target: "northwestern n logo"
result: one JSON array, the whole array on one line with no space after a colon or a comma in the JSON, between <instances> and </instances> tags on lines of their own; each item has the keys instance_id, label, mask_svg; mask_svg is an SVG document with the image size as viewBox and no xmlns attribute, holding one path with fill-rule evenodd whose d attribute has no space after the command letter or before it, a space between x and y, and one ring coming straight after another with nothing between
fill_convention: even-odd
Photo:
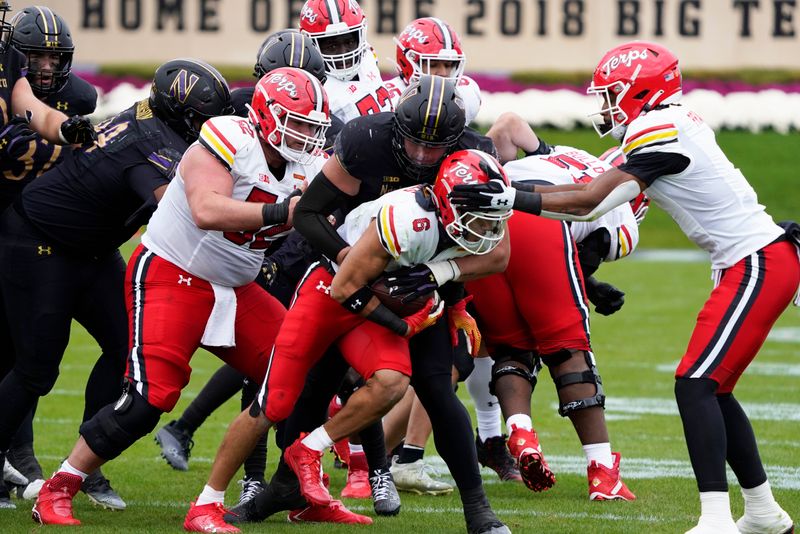
<instances>
[{"instance_id":1,"label":"northwestern n logo","mask_svg":"<svg viewBox=\"0 0 800 534\"><path fill-rule=\"evenodd\" d=\"M198 75L191 73L191 74L184 69L181 69L176 76L170 89L170 93L181 103L185 103L187 98L199 79Z\"/></svg>"}]
</instances>

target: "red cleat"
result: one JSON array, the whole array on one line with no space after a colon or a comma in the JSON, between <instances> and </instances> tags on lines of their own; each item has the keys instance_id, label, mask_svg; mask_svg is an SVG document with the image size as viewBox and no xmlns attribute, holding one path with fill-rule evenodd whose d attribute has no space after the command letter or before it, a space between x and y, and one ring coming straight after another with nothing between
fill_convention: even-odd
<instances>
[{"instance_id":1,"label":"red cleat","mask_svg":"<svg viewBox=\"0 0 800 534\"><path fill-rule=\"evenodd\" d=\"M334 443L332 450L335 456L339 461L342 465L339 467L349 466L350 460L350 444L348 438L345 438Z\"/></svg>"},{"instance_id":2,"label":"red cleat","mask_svg":"<svg viewBox=\"0 0 800 534\"><path fill-rule=\"evenodd\" d=\"M590 500L621 500L632 501L637 498L626 486L622 481L620 475L620 453L612 453L614 464L611 469L594 461L591 462L587 469L589 485L589 496Z\"/></svg>"},{"instance_id":3,"label":"red cleat","mask_svg":"<svg viewBox=\"0 0 800 534\"><path fill-rule=\"evenodd\" d=\"M368 467L365 455L363 452L351 454L348 469L347 482L341 493L341 497L345 498L364 499L370 499L372 495L371 487L369 481L369 476Z\"/></svg>"},{"instance_id":4,"label":"red cleat","mask_svg":"<svg viewBox=\"0 0 800 534\"><path fill-rule=\"evenodd\" d=\"M326 506L331 502L332 497L324 485L322 478L321 461L322 453L306 447L301 441L307 433L301 433L300 437L284 451L284 458L287 464L296 475L299 481L301 494L313 505Z\"/></svg>"},{"instance_id":5,"label":"red cleat","mask_svg":"<svg viewBox=\"0 0 800 534\"><path fill-rule=\"evenodd\" d=\"M72 526L81 525L80 521L74 518L72 514L72 499L80 489L83 481L80 476L64 472L57 472L42 486L32 510L32 519L43 525L53 525Z\"/></svg>"},{"instance_id":6,"label":"red cleat","mask_svg":"<svg viewBox=\"0 0 800 534\"><path fill-rule=\"evenodd\" d=\"M528 430L520 428L514 428L508 440L508 447L511 454L518 462L521 476L523 481L528 488L535 492L545 491L553 486L556 481L556 477L545 460L536 433L532 430Z\"/></svg>"},{"instance_id":7,"label":"red cleat","mask_svg":"<svg viewBox=\"0 0 800 534\"><path fill-rule=\"evenodd\" d=\"M350 524L361 524L368 525L374 523L370 517L354 513L346 508L342 502L338 500L332 500L330 504L326 506L320 506L312 505L300 510L291 511L288 515L289 522L324 522Z\"/></svg>"},{"instance_id":8,"label":"red cleat","mask_svg":"<svg viewBox=\"0 0 800 534\"><path fill-rule=\"evenodd\" d=\"M225 513L229 513L225 508L222 503L211 503L197 506L193 501L183 523L184 530L190 532L213 533L239 533L241 530L225 521L223 517Z\"/></svg>"}]
</instances>

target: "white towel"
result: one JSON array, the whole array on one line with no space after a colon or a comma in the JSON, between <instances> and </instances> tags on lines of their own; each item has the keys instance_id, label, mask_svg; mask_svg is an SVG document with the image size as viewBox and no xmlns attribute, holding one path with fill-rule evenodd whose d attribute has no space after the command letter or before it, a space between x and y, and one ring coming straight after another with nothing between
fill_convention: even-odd
<instances>
[{"instance_id":1,"label":"white towel","mask_svg":"<svg viewBox=\"0 0 800 534\"><path fill-rule=\"evenodd\" d=\"M235 325L237 301L235 292L233 288L211 283L214 292L215 302L205 328L201 342L203 345L215 347L235 347Z\"/></svg>"}]
</instances>

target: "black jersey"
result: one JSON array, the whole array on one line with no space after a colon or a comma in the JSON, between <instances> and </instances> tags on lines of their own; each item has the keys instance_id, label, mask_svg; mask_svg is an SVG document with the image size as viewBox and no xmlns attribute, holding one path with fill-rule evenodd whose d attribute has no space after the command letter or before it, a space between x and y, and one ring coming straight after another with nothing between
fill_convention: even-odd
<instances>
[{"instance_id":1,"label":"black jersey","mask_svg":"<svg viewBox=\"0 0 800 534\"><path fill-rule=\"evenodd\" d=\"M171 165L188 147L187 142L153 114L146 99L135 105L97 126L99 140L93 146L69 151L60 163L27 186L15 203L15 208L38 229L56 244L82 253L101 254L115 249L130 238L149 218L156 206L153 190L168 183Z\"/></svg>"},{"instance_id":2,"label":"black jersey","mask_svg":"<svg viewBox=\"0 0 800 534\"><path fill-rule=\"evenodd\" d=\"M373 200L388 192L419 184L415 180L404 176L404 169L395 157L392 149L394 112L383 112L375 114L358 117L347 123L337 137L334 147L334 153L340 163L347 172L361 181L359 192L351 201L347 211L365 202ZM496 150L492 140L467 127L453 150L477 149L496 156Z\"/></svg>"},{"instance_id":3,"label":"black jersey","mask_svg":"<svg viewBox=\"0 0 800 534\"><path fill-rule=\"evenodd\" d=\"M12 114L11 94L17 81L25 76L27 72L26 59L24 55L15 48L9 44L6 47L4 52L0 53L0 102L0 126L5 126L11 118Z\"/></svg>"},{"instance_id":4,"label":"black jersey","mask_svg":"<svg viewBox=\"0 0 800 534\"><path fill-rule=\"evenodd\" d=\"M50 143L37 135L36 139L28 140L27 145L15 148L14 153L4 158L0 165L2 180L0 187L0 211L9 205L28 183L45 172L58 162L65 150L70 150L69 146L63 146ZM68 79L60 90L47 96L42 102L69 116L91 114L96 108L97 92L93 86L71 72Z\"/></svg>"}]
</instances>

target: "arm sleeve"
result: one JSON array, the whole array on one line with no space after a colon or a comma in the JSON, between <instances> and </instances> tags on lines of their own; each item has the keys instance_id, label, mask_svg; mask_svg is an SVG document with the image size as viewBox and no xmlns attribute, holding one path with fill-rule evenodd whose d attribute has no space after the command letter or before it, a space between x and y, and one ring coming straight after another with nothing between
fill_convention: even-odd
<instances>
[{"instance_id":1,"label":"arm sleeve","mask_svg":"<svg viewBox=\"0 0 800 534\"><path fill-rule=\"evenodd\" d=\"M628 157L627 161L618 167L621 170L638 178L649 186L658 178L662 176L676 174L684 171L688 166L690 162L689 158L682 154L671 152L645 152L634 154Z\"/></svg>"},{"instance_id":2,"label":"arm sleeve","mask_svg":"<svg viewBox=\"0 0 800 534\"><path fill-rule=\"evenodd\" d=\"M349 197L329 181L321 171L314 179L295 207L293 222L295 228L309 243L313 247L319 250L334 262L339 252L348 246L347 242L338 234L326 217L348 200Z\"/></svg>"}]
</instances>

